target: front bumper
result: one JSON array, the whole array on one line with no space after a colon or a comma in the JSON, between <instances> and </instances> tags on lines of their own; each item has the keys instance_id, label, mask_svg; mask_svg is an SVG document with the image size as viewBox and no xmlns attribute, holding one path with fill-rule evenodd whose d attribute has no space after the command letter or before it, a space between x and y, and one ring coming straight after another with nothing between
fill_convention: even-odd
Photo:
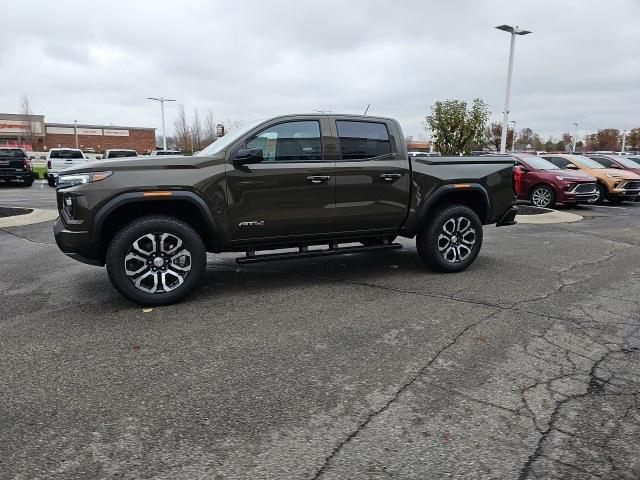
<instances>
[{"instance_id":1,"label":"front bumper","mask_svg":"<svg viewBox=\"0 0 640 480\"><path fill-rule=\"evenodd\" d=\"M60 216L53 226L54 236L59 249L68 256L73 259L86 264L97 266L103 266L104 262L101 257L99 245L92 244L90 240L90 234L86 231L71 231L66 229Z\"/></svg>"}]
</instances>

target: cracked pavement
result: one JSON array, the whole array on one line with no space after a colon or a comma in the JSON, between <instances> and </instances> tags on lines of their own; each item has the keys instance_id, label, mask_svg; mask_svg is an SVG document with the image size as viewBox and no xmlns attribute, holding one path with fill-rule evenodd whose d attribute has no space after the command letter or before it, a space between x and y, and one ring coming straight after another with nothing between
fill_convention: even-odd
<instances>
[{"instance_id":1,"label":"cracked pavement","mask_svg":"<svg viewBox=\"0 0 640 480\"><path fill-rule=\"evenodd\" d=\"M403 240L404 250L237 267L233 255L210 256L204 286L183 303L146 312L115 294L103 269L83 265L66 258L53 243L50 222L0 230L0 479L71 478L177 479L270 478L374 479L383 478L640 478L640 203L611 207L574 208L585 220L571 224L486 227L484 247L475 265L461 274L439 275L423 270L412 241ZM53 193L36 185L30 189L0 189L0 205L54 207Z\"/></svg>"}]
</instances>

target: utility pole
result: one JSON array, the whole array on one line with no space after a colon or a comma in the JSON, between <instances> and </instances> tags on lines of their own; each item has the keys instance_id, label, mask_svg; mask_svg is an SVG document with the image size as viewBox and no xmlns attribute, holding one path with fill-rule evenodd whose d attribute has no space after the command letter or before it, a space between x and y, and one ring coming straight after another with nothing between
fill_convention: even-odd
<instances>
[{"instance_id":1,"label":"utility pole","mask_svg":"<svg viewBox=\"0 0 640 480\"><path fill-rule=\"evenodd\" d=\"M162 128L163 146L163 150L167 150L166 132L165 123L164 102L175 102L175 99L168 99L163 97L157 98L153 97L149 97L146 99L157 101L159 102L161 106Z\"/></svg>"},{"instance_id":2,"label":"utility pole","mask_svg":"<svg viewBox=\"0 0 640 480\"><path fill-rule=\"evenodd\" d=\"M77 150L79 147L78 136L78 132L77 127L78 121L76 120L74 120L74 126L75 142L75 146Z\"/></svg>"},{"instance_id":3,"label":"utility pole","mask_svg":"<svg viewBox=\"0 0 640 480\"><path fill-rule=\"evenodd\" d=\"M576 122L573 123L574 127L574 135L573 140L572 153L576 154L577 137L578 133L578 123Z\"/></svg>"},{"instance_id":4,"label":"utility pole","mask_svg":"<svg viewBox=\"0 0 640 480\"><path fill-rule=\"evenodd\" d=\"M622 138L621 153L624 153L625 151L626 135L627 131L626 130L622 130Z\"/></svg>"},{"instance_id":5,"label":"utility pole","mask_svg":"<svg viewBox=\"0 0 640 480\"><path fill-rule=\"evenodd\" d=\"M516 122L517 121L513 120L509 122L512 123L513 123L513 129L512 144L511 153L514 153L515 151L516 132Z\"/></svg>"},{"instance_id":6,"label":"utility pole","mask_svg":"<svg viewBox=\"0 0 640 480\"><path fill-rule=\"evenodd\" d=\"M533 32L525 30L520 30L518 26L512 27L508 25L502 25L494 28L505 31L511 34L508 66L507 79L505 98L505 103L503 115L501 143L500 152L505 154L506 150L506 146L508 123L508 118L510 106L511 88L513 65L514 57L515 41L516 35L525 35Z\"/></svg>"}]
</instances>

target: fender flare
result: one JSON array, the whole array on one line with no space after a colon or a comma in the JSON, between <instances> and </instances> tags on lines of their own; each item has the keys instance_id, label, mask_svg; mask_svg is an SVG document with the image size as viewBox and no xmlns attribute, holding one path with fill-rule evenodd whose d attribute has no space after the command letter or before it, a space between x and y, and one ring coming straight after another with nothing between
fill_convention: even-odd
<instances>
[{"instance_id":1,"label":"fender flare","mask_svg":"<svg viewBox=\"0 0 640 480\"><path fill-rule=\"evenodd\" d=\"M221 240L220 235L210 208L202 198L195 193L189 191L171 190L171 196L161 197L144 197L142 191L123 193L107 201L97 212L94 217L89 231L91 241L96 244L100 243L100 237L104 223L111 213L120 207L127 204L145 202L169 202L177 200L185 200L195 205L205 221L206 227L211 239L212 246L221 245Z\"/></svg>"},{"instance_id":2,"label":"fender flare","mask_svg":"<svg viewBox=\"0 0 640 480\"><path fill-rule=\"evenodd\" d=\"M446 194L453 192L476 192L480 193L484 201L485 212L486 212L485 218L480 219L483 224L487 224L491 216L491 206L487 190L480 184L475 183L465 183L466 187L464 188L455 187L456 184L446 184L438 187L427 197L422 201L417 210L416 232L420 230L425 223L433 205Z\"/></svg>"}]
</instances>

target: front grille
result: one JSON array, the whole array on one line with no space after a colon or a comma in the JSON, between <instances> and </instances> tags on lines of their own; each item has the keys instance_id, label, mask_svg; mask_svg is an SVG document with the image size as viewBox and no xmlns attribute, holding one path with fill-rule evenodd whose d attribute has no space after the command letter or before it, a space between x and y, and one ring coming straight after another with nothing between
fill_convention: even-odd
<instances>
[{"instance_id":1,"label":"front grille","mask_svg":"<svg viewBox=\"0 0 640 480\"><path fill-rule=\"evenodd\" d=\"M640 181L628 181L621 187L624 189L628 189L633 190L640 189Z\"/></svg>"},{"instance_id":2,"label":"front grille","mask_svg":"<svg viewBox=\"0 0 640 480\"><path fill-rule=\"evenodd\" d=\"M574 192L577 193L590 193L594 192L596 187L595 183L582 183L584 184L579 184L575 187Z\"/></svg>"}]
</instances>

